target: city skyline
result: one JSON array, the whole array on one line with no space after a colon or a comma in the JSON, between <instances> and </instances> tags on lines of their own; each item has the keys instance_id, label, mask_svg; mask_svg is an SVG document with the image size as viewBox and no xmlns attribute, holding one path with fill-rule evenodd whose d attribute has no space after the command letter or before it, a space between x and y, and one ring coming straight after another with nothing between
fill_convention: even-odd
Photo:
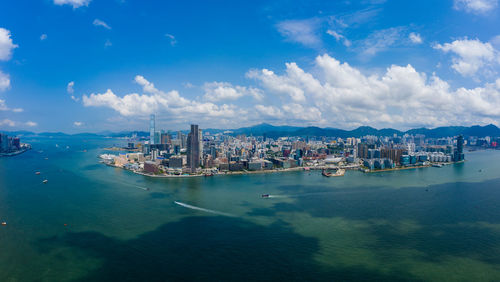
<instances>
[{"instance_id":1,"label":"city skyline","mask_svg":"<svg viewBox=\"0 0 500 282\"><path fill-rule=\"evenodd\" d=\"M73 133L130 130L147 130L146 124L151 114L156 114L156 128L184 129L194 122L204 128L232 129L266 122L276 125L311 126L351 129L364 125L380 128L403 129L452 125L500 124L500 87L500 34L493 27L500 25L498 0L421 1L417 4L406 1L369 1L330 3L315 1L306 4L293 1L286 5L257 2L226 5L199 2L181 3L143 3L139 1L65 0L31 2L18 1L0 4L0 130L61 131ZM36 24L19 23L21 17L32 18ZM24 5L34 8L26 11Z\"/></svg>"}]
</instances>

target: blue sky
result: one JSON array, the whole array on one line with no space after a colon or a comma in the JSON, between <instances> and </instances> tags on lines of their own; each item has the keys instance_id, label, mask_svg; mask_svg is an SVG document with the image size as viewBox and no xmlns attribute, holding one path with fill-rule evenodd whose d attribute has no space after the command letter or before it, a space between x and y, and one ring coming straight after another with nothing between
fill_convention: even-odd
<instances>
[{"instance_id":1,"label":"blue sky","mask_svg":"<svg viewBox=\"0 0 500 282\"><path fill-rule=\"evenodd\" d=\"M500 25L498 0L405 1L398 0L328 1L153 1L119 0L19 0L0 2L0 130L88 132L147 129L147 116L155 112L160 127L167 129L187 128L189 123L198 123L202 127L234 128L265 122L274 124L309 125L349 129L362 125L403 129L422 126L431 127L446 125L500 124Z\"/></svg>"}]
</instances>

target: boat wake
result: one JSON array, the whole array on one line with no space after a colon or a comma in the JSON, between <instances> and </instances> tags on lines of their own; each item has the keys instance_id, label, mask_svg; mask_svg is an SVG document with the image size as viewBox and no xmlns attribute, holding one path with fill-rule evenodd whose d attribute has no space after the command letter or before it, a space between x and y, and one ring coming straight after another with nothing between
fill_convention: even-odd
<instances>
[{"instance_id":1,"label":"boat wake","mask_svg":"<svg viewBox=\"0 0 500 282\"><path fill-rule=\"evenodd\" d=\"M235 217L235 216L231 214L213 210L203 208L199 207L176 201L174 201L174 203L180 206L190 209L201 211L214 214L231 217Z\"/></svg>"},{"instance_id":2,"label":"boat wake","mask_svg":"<svg viewBox=\"0 0 500 282\"><path fill-rule=\"evenodd\" d=\"M330 194L335 193L339 193L336 191L327 191L325 192L315 192L299 194L289 195L274 195L270 194L267 196L262 198L295 198L312 196Z\"/></svg>"}]
</instances>

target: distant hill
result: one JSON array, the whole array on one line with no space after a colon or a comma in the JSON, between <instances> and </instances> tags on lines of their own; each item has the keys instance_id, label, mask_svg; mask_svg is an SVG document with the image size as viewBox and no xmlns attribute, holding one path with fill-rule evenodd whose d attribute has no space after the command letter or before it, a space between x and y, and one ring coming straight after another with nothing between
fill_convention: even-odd
<instances>
[{"instance_id":1,"label":"distant hill","mask_svg":"<svg viewBox=\"0 0 500 282\"><path fill-rule=\"evenodd\" d=\"M263 136L265 133L267 137L274 138L289 136L330 137L338 137L342 138L353 137L360 137L369 135L378 136L393 136L394 134L401 135L406 134L415 135L419 134L424 135L428 138L437 138L461 135L467 136L486 137L484 136L496 137L500 137L500 129L494 125L463 127L465 126L455 126L439 127L431 129L423 128L411 129L407 131L402 131L390 128L378 129L367 126L362 126L352 130L347 130L332 128L323 128L312 126L305 127L289 126L276 126L265 123L253 126L234 129L216 129L210 128L202 130L211 134L222 133L228 131L233 135L246 134L244 135ZM59 132L51 132L35 133L27 131L14 131L10 132L4 131L3 133L14 136L42 136L46 137L50 136L54 137L73 136L100 137L128 137L135 134L139 137L148 137L150 132L142 131L131 131L113 132L107 131L96 133L81 133L72 135ZM181 131L187 134L188 130ZM176 134L177 131L170 132Z\"/></svg>"},{"instance_id":2,"label":"distant hill","mask_svg":"<svg viewBox=\"0 0 500 282\"><path fill-rule=\"evenodd\" d=\"M236 134L242 134L260 136L266 133L267 136L274 138L288 136L314 136L337 137L343 138L352 137L360 137L368 135L379 136L388 136L408 134L412 135L421 134L429 138L437 138L460 135L482 137L488 136L495 137L500 137L500 129L494 125L465 127L459 126L440 127L432 129L423 128L413 129L406 131L402 131L390 128L378 129L367 126L362 126L352 130L346 130L331 128L321 128L312 126L308 127L274 126L267 124L262 124L251 127L248 127L232 130Z\"/></svg>"}]
</instances>

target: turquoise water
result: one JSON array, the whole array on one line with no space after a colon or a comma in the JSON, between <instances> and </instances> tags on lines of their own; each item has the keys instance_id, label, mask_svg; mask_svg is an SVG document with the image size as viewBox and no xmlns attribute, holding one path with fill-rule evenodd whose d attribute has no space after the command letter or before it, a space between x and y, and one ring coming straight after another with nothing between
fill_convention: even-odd
<instances>
[{"instance_id":1,"label":"turquoise water","mask_svg":"<svg viewBox=\"0 0 500 282\"><path fill-rule=\"evenodd\" d=\"M22 140L32 144L34 149L16 157L0 159L0 221L7 221L7 226L0 226L0 281L93 281L106 280L129 281L204 280L426 280L442 281L447 280L490 281L500 279L500 151L483 151L468 153L466 163L443 167L368 174L352 171L339 178L324 178L317 172L296 172L181 179L153 179L99 164L97 156L103 152L102 148L124 142L116 139L82 139L73 138ZM260 194L271 194L271 198L261 199ZM42 185L43 178L50 182Z\"/></svg>"}]
</instances>

